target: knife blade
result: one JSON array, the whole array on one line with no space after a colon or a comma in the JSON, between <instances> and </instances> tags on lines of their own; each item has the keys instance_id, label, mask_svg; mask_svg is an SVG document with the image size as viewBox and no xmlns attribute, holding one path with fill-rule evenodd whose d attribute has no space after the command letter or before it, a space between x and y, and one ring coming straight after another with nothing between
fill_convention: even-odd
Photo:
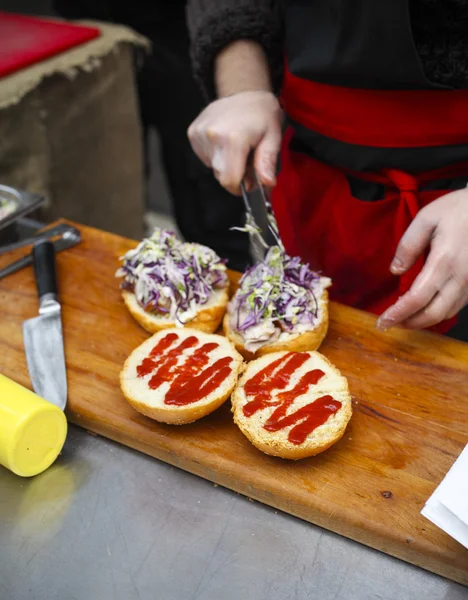
<instances>
[{"instance_id":1,"label":"knife blade","mask_svg":"<svg viewBox=\"0 0 468 600\"><path fill-rule=\"evenodd\" d=\"M37 394L53 404L64 410L67 400L67 383L61 312L61 306L59 302L55 268L55 254L54 245L49 241L40 241L33 247L32 255L39 301L39 316L25 321L23 325L23 335L29 375L34 389Z\"/></svg>"},{"instance_id":2,"label":"knife blade","mask_svg":"<svg viewBox=\"0 0 468 600\"><path fill-rule=\"evenodd\" d=\"M261 232L261 228L257 224L257 219L255 218L251 204L251 199L242 180L240 186L244 203L246 218L246 226L252 225L254 229L247 229L249 237L250 251L251 257L255 265L256 264L262 261L265 257L268 246Z\"/></svg>"},{"instance_id":3,"label":"knife blade","mask_svg":"<svg viewBox=\"0 0 468 600\"><path fill-rule=\"evenodd\" d=\"M242 181L240 186L246 214L246 225L253 225L253 230L249 230L249 234L251 253L254 263L262 262L268 250L272 246L279 246L283 252L284 248L280 238L278 228L271 204L269 200L262 184L255 173L258 189L251 192L247 191L244 181Z\"/></svg>"}]
</instances>

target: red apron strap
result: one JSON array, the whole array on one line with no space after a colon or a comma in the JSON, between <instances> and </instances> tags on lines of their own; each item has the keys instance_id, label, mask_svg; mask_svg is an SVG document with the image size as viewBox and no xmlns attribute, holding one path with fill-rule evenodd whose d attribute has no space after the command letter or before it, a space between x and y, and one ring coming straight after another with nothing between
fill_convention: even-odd
<instances>
[{"instance_id":1,"label":"red apron strap","mask_svg":"<svg viewBox=\"0 0 468 600\"><path fill-rule=\"evenodd\" d=\"M348 143L391 148L433 146L452 144L465 144L468 137L468 125L467 112L468 90L385 90L352 88L321 83L301 78L290 72L286 61L284 75L282 102L285 111L293 120L322 135Z\"/></svg>"},{"instance_id":2,"label":"red apron strap","mask_svg":"<svg viewBox=\"0 0 468 600\"><path fill-rule=\"evenodd\" d=\"M460 173L468 172L468 160L461 163L446 166L419 174L412 174L396 169L384 169L379 172L367 172L359 173L344 169L342 170L356 178L382 184L387 187L393 188L399 192L400 200L396 215L394 231L394 242L396 247L411 222L415 218L421 207L419 196L420 186L425 182L460 176ZM410 269L400 277L399 288L400 294L404 294L409 289L424 265L426 256L422 254Z\"/></svg>"},{"instance_id":3,"label":"red apron strap","mask_svg":"<svg viewBox=\"0 0 468 600\"><path fill-rule=\"evenodd\" d=\"M406 230L408 225L416 216L419 210L420 204L418 198L419 185L416 177L408 173L395 169L386 169L382 172L387 176L389 180L399 192L401 200L398 207L395 224L395 243L398 244ZM409 290L412 284L424 265L425 258L422 254L410 269L400 277L399 289L401 294Z\"/></svg>"}]
</instances>

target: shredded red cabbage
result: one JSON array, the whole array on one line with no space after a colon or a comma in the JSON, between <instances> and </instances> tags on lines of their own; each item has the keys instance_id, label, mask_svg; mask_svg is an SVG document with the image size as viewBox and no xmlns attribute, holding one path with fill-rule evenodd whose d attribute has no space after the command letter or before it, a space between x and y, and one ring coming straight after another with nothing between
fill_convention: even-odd
<instances>
[{"instance_id":1,"label":"shredded red cabbage","mask_svg":"<svg viewBox=\"0 0 468 600\"><path fill-rule=\"evenodd\" d=\"M246 335L256 328L255 335L267 337L266 330L270 331L270 337L282 331L290 332L299 328L312 328L317 320L319 312L318 298L326 287L330 284L330 280L311 270L308 264L303 263L300 258L287 256L277 247L272 247L262 262L249 269L243 276L240 282L240 286L231 303L230 309L232 326L240 333Z\"/></svg>"},{"instance_id":2,"label":"shredded red cabbage","mask_svg":"<svg viewBox=\"0 0 468 600\"><path fill-rule=\"evenodd\" d=\"M122 259L123 264L117 272L117 277L124 277L121 285L122 289L133 291L139 304L146 310L169 316L173 320L182 325L194 318L200 306L209 302L214 292L227 286L228 281L225 262L212 249L196 244L184 243L177 239L174 233L164 230L156 229L151 237L144 239L135 249L128 252Z\"/></svg>"}]
</instances>

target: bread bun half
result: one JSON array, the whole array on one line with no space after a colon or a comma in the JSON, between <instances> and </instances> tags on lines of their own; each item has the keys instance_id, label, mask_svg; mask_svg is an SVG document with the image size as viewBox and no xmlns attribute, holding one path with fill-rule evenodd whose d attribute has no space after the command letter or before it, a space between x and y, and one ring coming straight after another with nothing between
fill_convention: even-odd
<instances>
[{"instance_id":1,"label":"bread bun half","mask_svg":"<svg viewBox=\"0 0 468 600\"><path fill-rule=\"evenodd\" d=\"M229 308L225 315L223 322L223 331L227 338L232 342L239 353L247 360L251 360L267 354L283 351L291 351L295 352L312 351L316 350L320 347L328 332L329 318L329 303L327 290L324 290L322 295L318 299L318 316L312 328L302 333L286 332L282 332L277 340L263 344L254 350L250 350L246 347L246 343L241 334L233 329L231 325L231 314Z\"/></svg>"},{"instance_id":2,"label":"bread bun half","mask_svg":"<svg viewBox=\"0 0 468 600\"><path fill-rule=\"evenodd\" d=\"M200 244L180 241L173 232L156 227L150 237L146 237L134 248L128 251L120 258L121 264L115 275L122 279L121 283L122 295L126 306L131 314L140 325L150 333L173 327L189 327L210 333L215 332L221 323L228 301L230 283L225 262L210 248Z\"/></svg>"},{"instance_id":3,"label":"bread bun half","mask_svg":"<svg viewBox=\"0 0 468 600\"><path fill-rule=\"evenodd\" d=\"M158 332L133 351L126 361L120 376L120 384L124 397L137 411L160 422L171 424L180 424L191 423L212 412L228 399L236 385L243 363L242 357L227 339L218 335L207 334L190 328L172 328Z\"/></svg>"},{"instance_id":4,"label":"bread bun half","mask_svg":"<svg viewBox=\"0 0 468 600\"><path fill-rule=\"evenodd\" d=\"M229 283L225 288L214 291L210 299L206 304L202 305L194 318L187 323L187 327L208 333L214 333L219 328L226 310L228 299L228 289ZM176 323L166 316L157 314L146 310L139 304L133 292L122 289L122 296L126 306L133 317L144 329L150 333L155 333L162 330L176 327Z\"/></svg>"},{"instance_id":5,"label":"bread bun half","mask_svg":"<svg viewBox=\"0 0 468 600\"><path fill-rule=\"evenodd\" d=\"M317 352L282 352L267 354L248 364L232 396L232 409L235 422L253 445L266 454L294 460L312 456L324 451L337 442L343 435L352 414L352 401L347 381L327 358Z\"/></svg>"}]
</instances>

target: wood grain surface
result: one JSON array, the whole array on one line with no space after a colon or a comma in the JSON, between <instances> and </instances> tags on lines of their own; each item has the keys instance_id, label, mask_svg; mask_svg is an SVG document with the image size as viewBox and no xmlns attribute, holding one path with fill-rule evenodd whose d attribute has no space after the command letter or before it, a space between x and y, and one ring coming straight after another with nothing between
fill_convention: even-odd
<instances>
[{"instance_id":1,"label":"wood grain surface","mask_svg":"<svg viewBox=\"0 0 468 600\"><path fill-rule=\"evenodd\" d=\"M384 334L376 332L374 316L335 304L331 308L330 332L321 350L348 377L354 400L354 414L343 439L324 454L295 463L263 455L250 444L233 423L228 404L197 423L180 427L157 424L136 412L124 401L118 385L120 368L131 351L149 335L134 322L123 305L115 275L119 256L136 243L129 240L82 226L83 243L58 255L58 277L62 302L69 387L68 417L71 422L279 509L461 583L468 585L468 551L420 515L424 504L468 441L468 345L434 335L398 330ZM0 281L0 372L30 388L23 346L21 323L37 313L37 300L31 267ZM20 252L0 258L0 267L25 252Z\"/></svg>"}]
</instances>

